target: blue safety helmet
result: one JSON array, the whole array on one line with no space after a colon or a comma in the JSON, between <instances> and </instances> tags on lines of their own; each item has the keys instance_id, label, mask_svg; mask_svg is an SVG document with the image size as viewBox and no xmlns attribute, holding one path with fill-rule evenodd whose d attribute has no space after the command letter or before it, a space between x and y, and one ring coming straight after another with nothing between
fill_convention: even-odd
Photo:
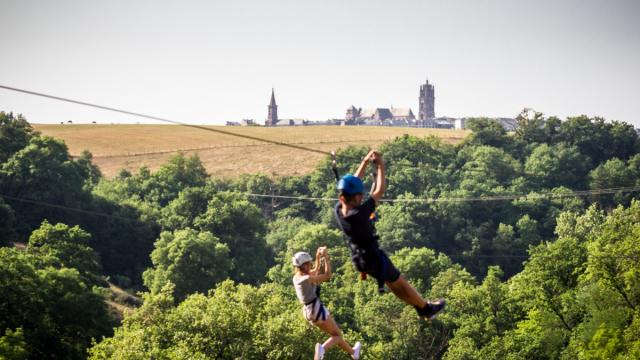
<instances>
[{"instance_id":1,"label":"blue safety helmet","mask_svg":"<svg viewBox=\"0 0 640 360\"><path fill-rule=\"evenodd\" d=\"M362 180L360 178L350 174L346 174L340 179L338 183L338 190L340 190L347 195L351 195L365 192Z\"/></svg>"}]
</instances>

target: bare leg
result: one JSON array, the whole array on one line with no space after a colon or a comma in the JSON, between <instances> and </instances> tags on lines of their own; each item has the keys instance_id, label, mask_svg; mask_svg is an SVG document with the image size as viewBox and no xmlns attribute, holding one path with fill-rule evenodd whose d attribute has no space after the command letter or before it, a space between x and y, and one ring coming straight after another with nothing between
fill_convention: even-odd
<instances>
[{"instance_id":1,"label":"bare leg","mask_svg":"<svg viewBox=\"0 0 640 360\"><path fill-rule=\"evenodd\" d=\"M352 347L343 339L341 331L337 324L335 322L331 315L325 320L316 322L315 325L325 332L331 336L323 345L326 350L335 345L337 345L350 355L354 354Z\"/></svg>"},{"instance_id":2,"label":"bare leg","mask_svg":"<svg viewBox=\"0 0 640 360\"><path fill-rule=\"evenodd\" d=\"M406 303L420 308L424 307L427 303L417 291L414 287L410 285L404 277L401 275L396 281L392 282L385 282L388 287L395 295Z\"/></svg>"}]
</instances>

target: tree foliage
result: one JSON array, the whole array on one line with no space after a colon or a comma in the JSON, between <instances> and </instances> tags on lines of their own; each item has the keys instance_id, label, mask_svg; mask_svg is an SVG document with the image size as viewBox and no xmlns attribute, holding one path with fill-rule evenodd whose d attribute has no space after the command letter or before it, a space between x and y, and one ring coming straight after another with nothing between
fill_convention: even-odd
<instances>
[{"instance_id":1,"label":"tree foliage","mask_svg":"<svg viewBox=\"0 0 640 360\"><path fill-rule=\"evenodd\" d=\"M151 254L153 268L147 269L143 275L145 285L154 293L158 292L168 283L175 284L174 295L176 299L181 300L190 294L196 292L205 293L210 289L214 288L217 283L227 278L231 270L231 262L229 258L229 248L209 232L200 232L187 228L187 229L161 233L154 250Z\"/></svg>"},{"instance_id":2,"label":"tree foliage","mask_svg":"<svg viewBox=\"0 0 640 360\"><path fill-rule=\"evenodd\" d=\"M396 200L379 203L376 214L380 245L406 277L424 296L448 298L448 309L431 323L417 321L414 310L389 293L378 295L375 280L360 281L332 214L336 192L330 157L324 158L309 175L275 178L262 174L248 174L232 179L210 178L198 156L176 155L158 169L123 170L111 180L103 177L88 152L72 159L64 142L37 134L23 117L0 112L0 246L0 355L18 358L83 358L92 341L91 358L212 358L281 359L304 358L325 335L305 322L291 285L291 256L300 249L313 253L318 246L329 246L334 272L332 280L322 285L322 298L350 342L362 341L365 358L421 359L640 358L639 276L637 271L640 208L637 191L594 194L600 189L640 186L640 144L636 131L628 124L583 116L562 120L523 110L515 132L506 132L499 122L485 118L469 119L470 136L455 146L432 137L401 136L380 146L387 163L387 197ZM111 323L103 302L102 276L138 291L146 291L144 304L127 316L110 338ZM353 173L369 148L352 146L337 152L338 173ZM325 359L345 358L339 350L330 350ZM595 190L592 196L574 196L581 190ZM324 198L311 202L296 197Z\"/></svg>"},{"instance_id":3,"label":"tree foliage","mask_svg":"<svg viewBox=\"0 0 640 360\"><path fill-rule=\"evenodd\" d=\"M38 258L14 249L0 248L0 291L3 295L0 304L0 328L5 332L0 341L0 349L10 347L19 353L27 353L30 359L54 359L59 358L82 359L93 338L97 339L110 334L112 324L101 296L94 293L85 283L76 269L67 268L40 267L41 263Z\"/></svg>"}]
</instances>

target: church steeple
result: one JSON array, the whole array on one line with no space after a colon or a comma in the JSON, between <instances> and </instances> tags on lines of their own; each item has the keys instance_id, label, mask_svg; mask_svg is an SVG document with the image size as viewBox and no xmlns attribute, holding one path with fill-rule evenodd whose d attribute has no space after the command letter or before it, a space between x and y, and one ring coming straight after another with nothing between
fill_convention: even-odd
<instances>
[{"instance_id":1,"label":"church steeple","mask_svg":"<svg viewBox=\"0 0 640 360\"><path fill-rule=\"evenodd\" d=\"M272 92L271 96L270 103L268 106L268 117L265 123L266 126L274 126L277 124L278 120L277 109L277 105L275 99L274 89L272 87Z\"/></svg>"}]
</instances>

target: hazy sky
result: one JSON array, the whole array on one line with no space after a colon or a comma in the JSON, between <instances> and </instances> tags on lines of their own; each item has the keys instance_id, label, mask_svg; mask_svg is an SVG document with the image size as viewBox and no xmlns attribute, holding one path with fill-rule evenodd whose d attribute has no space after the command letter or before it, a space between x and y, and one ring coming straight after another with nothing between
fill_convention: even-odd
<instances>
[{"instance_id":1,"label":"hazy sky","mask_svg":"<svg viewBox=\"0 0 640 360\"><path fill-rule=\"evenodd\" d=\"M222 124L225 120L255 119L262 123L266 117L271 87L275 88L280 118L306 118L315 120L342 117L350 104L362 107L411 107L417 116L419 86L427 77L435 86L437 116L514 116L524 107L562 117L583 114L625 121L640 127L640 1L484 0L454 1L397 0L391 1L354 0L230 1L60 1L0 0L0 84L196 123ZM31 122L130 122L138 119L0 90L0 110L23 113Z\"/></svg>"}]
</instances>

